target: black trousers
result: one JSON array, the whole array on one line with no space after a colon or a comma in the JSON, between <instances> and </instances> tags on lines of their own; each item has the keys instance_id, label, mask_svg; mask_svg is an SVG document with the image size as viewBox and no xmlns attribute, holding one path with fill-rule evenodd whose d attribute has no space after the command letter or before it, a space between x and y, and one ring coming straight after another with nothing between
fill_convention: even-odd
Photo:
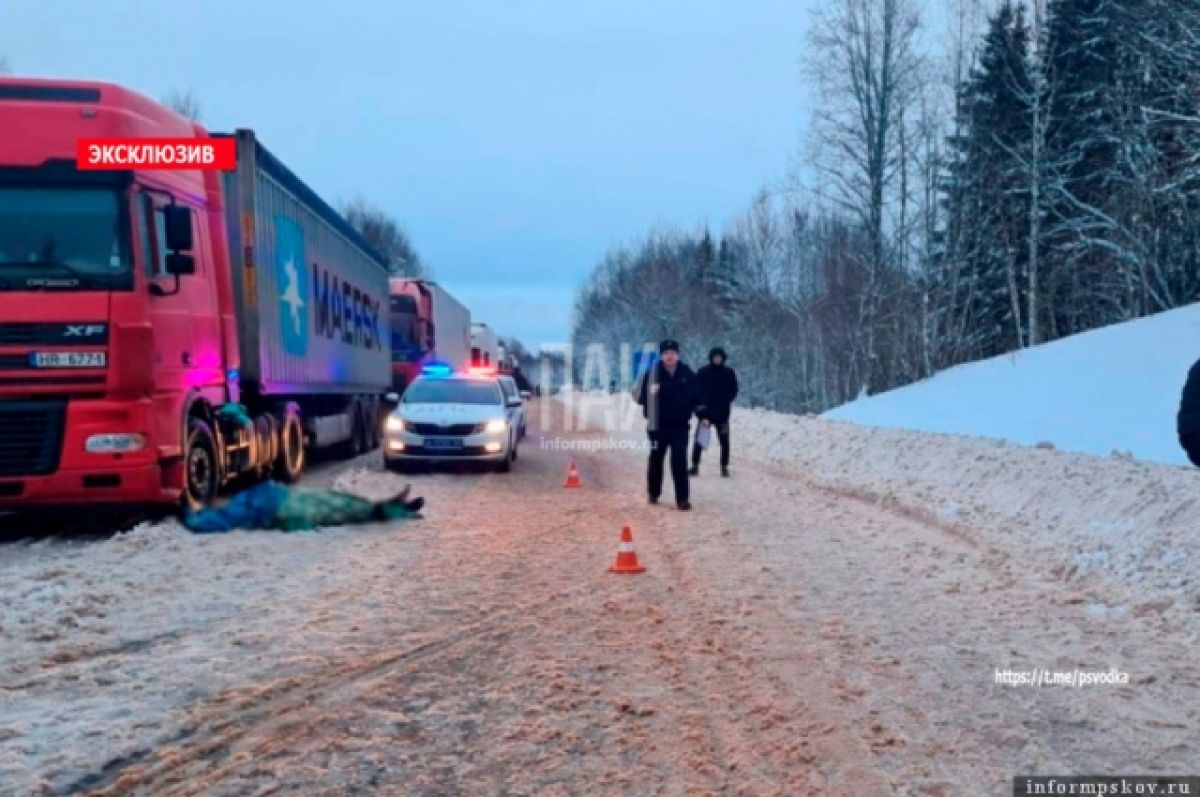
<instances>
[{"instance_id":1,"label":"black trousers","mask_svg":"<svg viewBox=\"0 0 1200 797\"><path fill-rule=\"evenodd\" d=\"M720 446L720 464L722 468L727 468L729 464L730 452L729 423L725 422L712 424ZM693 442L692 459L693 466L698 467L700 463L703 450L699 444L698 439L701 427L697 427L696 438Z\"/></svg>"},{"instance_id":2,"label":"black trousers","mask_svg":"<svg viewBox=\"0 0 1200 797\"><path fill-rule=\"evenodd\" d=\"M661 495L664 471L664 459L670 454L670 466L675 493L676 503L682 503L689 500L689 479L687 469L687 450L689 431L686 426L678 429L672 429L649 431L648 435L651 443L648 466L647 479L648 493L651 498L656 499Z\"/></svg>"}]
</instances>

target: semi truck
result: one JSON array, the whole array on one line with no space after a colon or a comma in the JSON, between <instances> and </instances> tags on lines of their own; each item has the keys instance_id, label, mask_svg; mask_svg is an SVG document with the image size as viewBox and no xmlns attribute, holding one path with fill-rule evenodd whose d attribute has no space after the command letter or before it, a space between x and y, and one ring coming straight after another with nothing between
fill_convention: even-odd
<instances>
[{"instance_id":1,"label":"semi truck","mask_svg":"<svg viewBox=\"0 0 1200 797\"><path fill-rule=\"evenodd\" d=\"M218 135L125 87L99 82L4 78L0 82L0 253L0 509L69 504L120 503L205 506L233 479L273 476L289 483L301 477L309 450L332 445L352 455L379 445L383 399L389 385L388 262L247 130ZM218 141L232 139L237 167L225 170L120 168L97 171L79 168L75 149L80 138Z\"/></svg>"},{"instance_id":2,"label":"semi truck","mask_svg":"<svg viewBox=\"0 0 1200 797\"><path fill-rule=\"evenodd\" d=\"M437 283L426 279L392 278L390 284L390 313L392 352L392 389L400 394L428 362L443 362L459 370L471 365L471 320L469 310Z\"/></svg>"},{"instance_id":3,"label":"semi truck","mask_svg":"<svg viewBox=\"0 0 1200 797\"><path fill-rule=\"evenodd\" d=\"M495 332L486 323L476 322L471 324L471 365L475 367L494 368L499 368L503 349Z\"/></svg>"}]
</instances>

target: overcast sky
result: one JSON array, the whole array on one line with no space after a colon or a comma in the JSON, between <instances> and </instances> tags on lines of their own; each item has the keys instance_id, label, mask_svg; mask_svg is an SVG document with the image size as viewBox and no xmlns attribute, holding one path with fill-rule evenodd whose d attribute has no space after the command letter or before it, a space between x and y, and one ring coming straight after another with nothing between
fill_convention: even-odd
<instances>
[{"instance_id":1,"label":"overcast sky","mask_svg":"<svg viewBox=\"0 0 1200 797\"><path fill-rule=\"evenodd\" d=\"M157 98L176 88L192 88L201 100L204 123L215 131L247 126L319 193L333 203L361 194L399 217L439 281L470 306L473 316L531 345L566 340L574 289L610 246L630 242L657 225L724 226L764 185L783 179L793 165L805 116L799 63L808 13L806 0L382 0L330 3L272 0L206 0L202 3L71 0L0 0L0 51L19 75L95 78L119 82Z\"/></svg>"}]
</instances>

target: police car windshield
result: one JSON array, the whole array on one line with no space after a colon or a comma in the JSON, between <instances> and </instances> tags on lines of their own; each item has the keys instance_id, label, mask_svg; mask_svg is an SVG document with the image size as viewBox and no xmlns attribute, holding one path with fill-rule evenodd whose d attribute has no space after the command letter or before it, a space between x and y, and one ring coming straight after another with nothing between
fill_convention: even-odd
<instances>
[{"instance_id":1,"label":"police car windshield","mask_svg":"<svg viewBox=\"0 0 1200 797\"><path fill-rule=\"evenodd\" d=\"M404 403L445 403L489 405L502 403L497 385L493 382L480 380L440 379L422 379L413 383L404 395Z\"/></svg>"}]
</instances>

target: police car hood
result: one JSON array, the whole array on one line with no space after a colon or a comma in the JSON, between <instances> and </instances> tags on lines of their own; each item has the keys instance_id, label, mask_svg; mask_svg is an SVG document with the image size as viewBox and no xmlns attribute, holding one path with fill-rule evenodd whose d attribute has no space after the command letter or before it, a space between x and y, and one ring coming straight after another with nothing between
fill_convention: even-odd
<instances>
[{"instance_id":1,"label":"police car hood","mask_svg":"<svg viewBox=\"0 0 1200 797\"><path fill-rule=\"evenodd\" d=\"M424 423L478 423L506 417L504 408L498 405L462 404L442 403L440 404L411 404L402 406L400 413L405 420Z\"/></svg>"}]
</instances>

